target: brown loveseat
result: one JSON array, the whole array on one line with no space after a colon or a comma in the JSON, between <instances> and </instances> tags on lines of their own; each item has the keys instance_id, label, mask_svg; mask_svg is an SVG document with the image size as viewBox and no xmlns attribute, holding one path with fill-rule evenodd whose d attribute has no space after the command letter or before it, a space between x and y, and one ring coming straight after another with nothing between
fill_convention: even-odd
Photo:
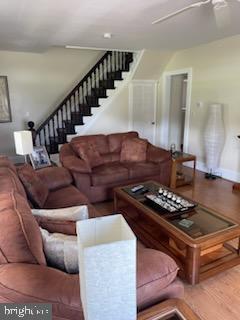
<instances>
[{"instance_id":1,"label":"brown loveseat","mask_svg":"<svg viewBox=\"0 0 240 320\"><path fill-rule=\"evenodd\" d=\"M38 225L30 210L25 191L17 175L16 169L10 162L0 158L0 178L1 182L0 187L0 303L51 303L53 310L53 319L58 320L68 319L73 320L77 319L83 320L82 306L80 300L79 278L78 275L71 275L51 267L47 266L40 232ZM181 297L183 293L183 287L180 281L176 280L177 267L174 261L166 255L158 251L144 248L140 246L138 251L137 292L138 308L141 309L165 299L177 297ZM58 231L57 229L58 225L54 224L54 231ZM60 204L56 198L56 208ZM76 197L72 204L77 205ZM50 175L51 167L48 171L48 179ZM45 227L48 228L48 224L45 220ZM72 187L69 185L59 189ZM58 169L54 168L55 175ZM60 223L60 232L63 226ZM56 179L52 183L56 185ZM70 201L66 203L70 206ZM52 207L55 205L52 201Z\"/></svg>"},{"instance_id":2,"label":"brown loveseat","mask_svg":"<svg viewBox=\"0 0 240 320\"><path fill-rule=\"evenodd\" d=\"M171 161L171 156L169 152L163 149L154 146L145 140L139 139L138 132L128 132L126 133L118 133L106 135L101 134L97 135L81 136L73 138L70 143L63 145L60 151L60 160L65 168L70 170L74 178L75 184L80 191L87 195L91 203L102 201L111 198L113 187L150 180L154 180L168 186L170 181Z\"/></svg>"}]
</instances>

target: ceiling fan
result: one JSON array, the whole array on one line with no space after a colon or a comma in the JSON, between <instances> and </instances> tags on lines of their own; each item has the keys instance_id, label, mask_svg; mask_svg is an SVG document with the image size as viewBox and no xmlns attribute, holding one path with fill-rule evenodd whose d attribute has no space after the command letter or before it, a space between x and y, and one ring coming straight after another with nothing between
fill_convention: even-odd
<instances>
[{"instance_id":1,"label":"ceiling fan","mask_svg":"<svg viewBox=\"0 0 240 320\"><path fill-rule=\"evenodd\" d=\"M164 21L182 13L191 9L198 8L200 7L208 4L211 3L213 7L215 15L217 11L223 8L227 8L228 6L228 0L207 0L203 1L200 1L192 4L174 12L167 15L156 20L152 22L153 25L156 24L160 23ZM240 1L240 0L236 0L239 1Z\"/></svg>"}]
</instances>

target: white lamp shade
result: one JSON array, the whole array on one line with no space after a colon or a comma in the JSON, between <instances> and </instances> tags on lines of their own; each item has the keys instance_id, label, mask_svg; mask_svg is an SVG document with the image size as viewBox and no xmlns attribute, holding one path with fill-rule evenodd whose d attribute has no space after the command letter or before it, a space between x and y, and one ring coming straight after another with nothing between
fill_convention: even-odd
<instances>
[{"instance_id":1,"label":"white lamp shade","mask_svg":"<svg viewBox=\"0 0 240 320\"><path fill-rule=\"evenodd\" d=\"M122 215L113 215L81 221L77 222L78 249L79 263L80 291L85 320L136 320L137 316L136 297L136 240L135 236Z\"/></svg>"},{"instance_id":2,"label":"white lamp shade","mask_svg":"<svg viewBox=\"0 0 240 320\"><path fill-rule=\"evenodd\" d=\"M25 130L23 131L15 131L14 134L14 138L15 144L16 154L22 155L26 155L32 153L33 149L32 134L30 131Z\"/></svg>"}]
</instances>

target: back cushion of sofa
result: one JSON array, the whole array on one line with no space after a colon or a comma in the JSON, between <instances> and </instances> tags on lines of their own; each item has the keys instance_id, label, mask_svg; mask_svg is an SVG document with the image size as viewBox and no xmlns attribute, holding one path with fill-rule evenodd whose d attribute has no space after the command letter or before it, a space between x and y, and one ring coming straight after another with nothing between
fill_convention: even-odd
<instances>
[{"instance_id":1,"label":"back cushion of sofa","mask_svg":"<svg viewBox=\"0 0 240 320\"><path fill-rule=\"evenodd\" d=\"M12 191L13 192L6 192L0 193L0 263L25 263L46 265L46 261L44 256L42 240L39 227L34 217L26 200L16 192Z\"/></svg>"},{"instance_id":2,"label":"back cushion of sofa","mask_svg":"<svg viewBox=\"0 0 240 320\"><path fill-rule=\"evenodd\" d=\"M77 137L72 139L70 143L74 150L74 144L77 143L88 143L94 145L95 149L101 154L105 154L109 153L109 148L108 143L107 136L103 135L104 134L101 134L97 135L89 135Z\"/></svg>"},{"instance_id":3,"label":"back cushion of sofa","mask_svg":"<svg viewBox=\"0 0 240 320\"><path fill-rule=\"evenodd\" d=\"M0 192L11 192L12 190L16 191L20 194L25 198L27 199L26 193L22 184L17 176L13 170L12 170L8 167L0 167L0 182L1 180L0 188Z\"/></svg>"},{"instance_id":4,"label":"back cushion of sofa","mask_svg":"<svg viewBox=\"0 0 240 320\"><path fill-rule=\"evenodd\" d=\"M114 152L120 153L121 151L122 143L124 139L129 138L136 138L138 137L138 133L133 131L132 132L118 133L108 135L109 151L109 152L113 153L112 152L116 153Z\"/></svg>"},{"instance_id":5,"label":"back cushion of sofa","mask_svg":"<svg viewBox=\"0 0 240 320\"><path fill-rule=\"evenodd\" d=\"M29 198L32 203L40 208L43 208L49 193L48 187L47 186L38 176L35 171L29 164L25 164L25 165L18 167L18 175L20 179L24 186Z\"/></svg>"}]
</instances>

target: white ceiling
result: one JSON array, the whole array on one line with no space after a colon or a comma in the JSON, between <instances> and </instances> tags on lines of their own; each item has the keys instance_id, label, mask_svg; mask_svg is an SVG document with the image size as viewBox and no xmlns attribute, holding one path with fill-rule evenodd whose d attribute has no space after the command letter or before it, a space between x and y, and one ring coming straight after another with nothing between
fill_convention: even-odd
<instances>
[{"instance_id":1,"label":"white ceiling","mask_svg":"<svg viewBox=\"0 0 240 320\"><path fill-rule=\"evenodd\" d=\"M152 21L164 15L198 1L196 0L36 0L0 0L0 49L7 50L36 51L46 50L50 46L56 46L75 45L83 47L111 48L122 49L181 49L190 47L240 33L240 3L235 0L228 0L232 22L225 28L217 29L211 4L185 12L169 20L157 25L151 25ZM110 31L113 35L112 39L103 39L102 34Z\"/></svg>"}]
</instances>

